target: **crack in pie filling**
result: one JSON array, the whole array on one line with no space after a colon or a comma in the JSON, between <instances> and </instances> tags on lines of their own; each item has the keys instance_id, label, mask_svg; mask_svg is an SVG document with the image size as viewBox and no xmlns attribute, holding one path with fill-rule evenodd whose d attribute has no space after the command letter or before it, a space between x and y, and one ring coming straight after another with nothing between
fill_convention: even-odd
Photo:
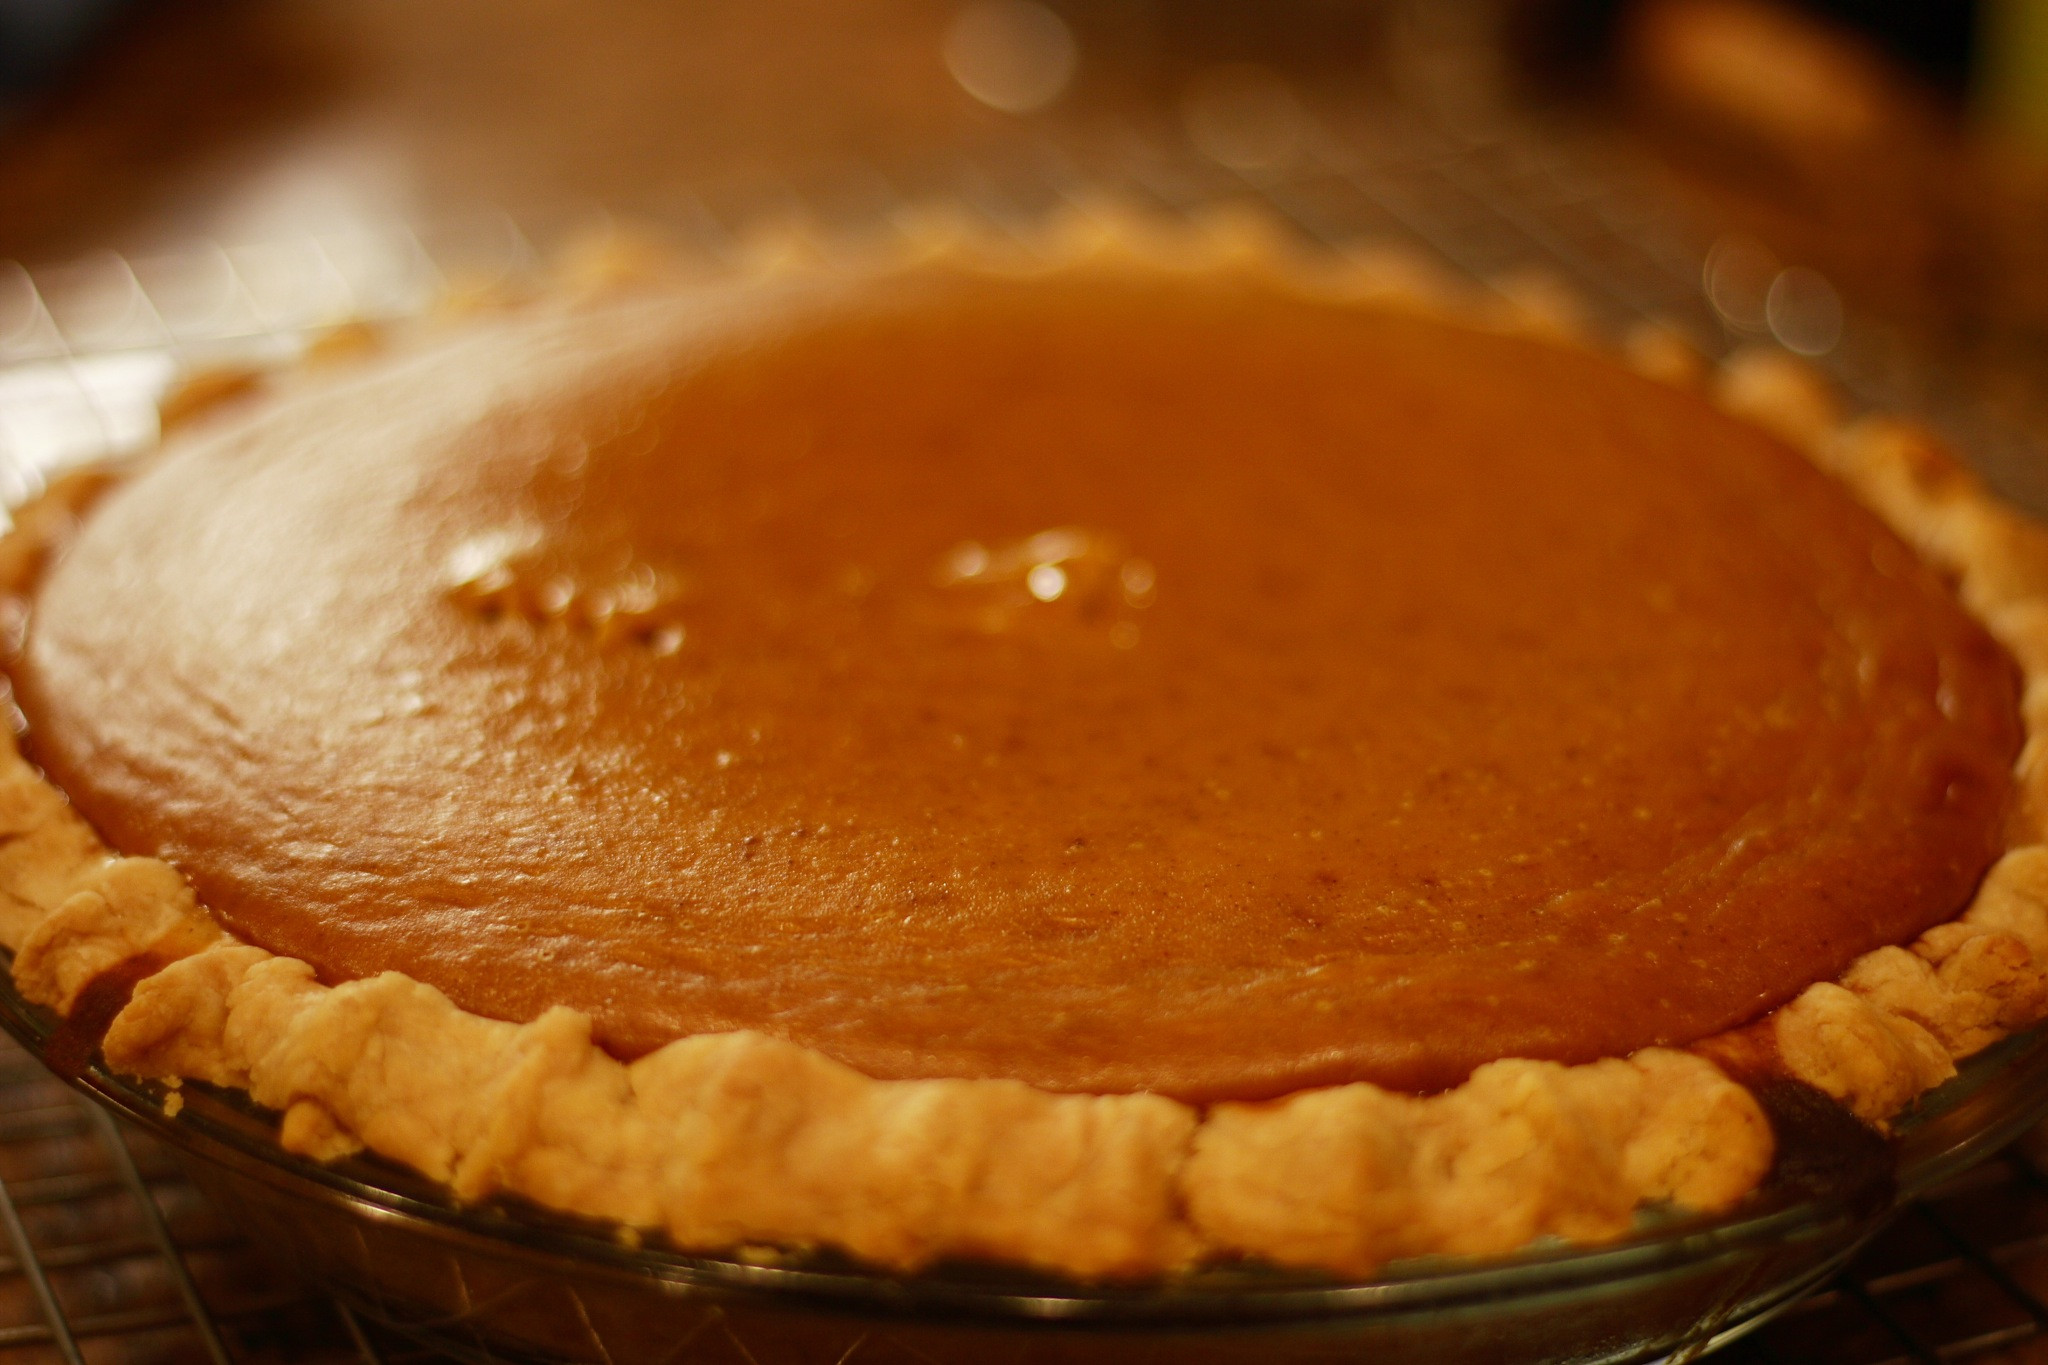
<instances>
[{"instance_id":1,"label":"crack in pie filling","mask_svg":"<svg viewBox=\"0 0 2048 1365\"><path fill-rule=\"evenodd\" d=\"M213 423L112 487L73 528L58 497L24 515L4 566L30 613L10 674L28 730L0 788L0 924L25 992L66 1012L116 967L141 981L105 1041L122 1070L242 1086L283 1112L285 1145L329 1157L365 1144L480 1197L502 1189L708 1247L832 1244L888 1266L977 1254L1091 1275L1145 1274L1233 1254L1360 1274L1398 1256L1622 1236L1642 1206L1731 1207L1769 1168L1771 1132L1740 1079L1789 1074L1879 1124L1966 1055L2041 1014L2048 938L2022 693L2047 635L2048 550L1909 426L1842 422L1803 371L1753 356L1706 390L1649 379L1602 353L1391 286L1383 269L1287 256L1215 228L1052 247L1028 267L973 247L528 304Z\"/></svg>"}]
</instances>

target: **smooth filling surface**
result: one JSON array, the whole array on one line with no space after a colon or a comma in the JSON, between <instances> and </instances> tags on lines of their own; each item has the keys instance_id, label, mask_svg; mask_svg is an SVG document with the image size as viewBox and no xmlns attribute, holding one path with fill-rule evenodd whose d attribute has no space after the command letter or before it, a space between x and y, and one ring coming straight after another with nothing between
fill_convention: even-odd
<instances>
[{"instance_id":1,"label":"smooth filling surface","mask_svg":"<svg viewBox=\"0 0 2048 1365\"><path fill-rule=\"evenodd\" d=\"M589 1012L605 1045L631 1055L687 1033L752 1027L811 1046L878 1077L1010 1077L1055 1089L1252 1098L1347 1079L1434 1090L1503 1055L1579 1061L1726 1029L1959 910L2001 843L2018 728L2015 672L1934 574L1840 489L1766 434L1589 354L1403 315L1328 306L1245 281L1120 274L1102 267L1029 281L943 273L734 291L487 324L461 342L307 394L161 460L108 498L40 589L14 679L32 754L118 849L171 859L234 933L341 979L398 969L484 1014L523 1020L559 1003Z\"/></svg>"}]
</instances>

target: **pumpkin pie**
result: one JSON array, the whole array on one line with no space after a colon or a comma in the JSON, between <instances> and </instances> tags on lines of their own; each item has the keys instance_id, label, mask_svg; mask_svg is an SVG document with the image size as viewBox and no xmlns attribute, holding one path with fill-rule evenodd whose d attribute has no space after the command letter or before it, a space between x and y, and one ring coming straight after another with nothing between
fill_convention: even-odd
<instances>
[{"instance_id":1,"label":"pumpkin pie","mask_svg":"<svg viewBox=\"0 0 2048 1365\"><path fill-rule=\"evenodd\" d=\"M1763 354L1706 373L1652 335L1617 357L1539 316L1462 297L1377 261L1301 255L1237 225L1055 233L1031 250L925 237L701 279L573 289L479 316L214 419L112 484L30 509L4 556L24 627L8 669L25 728L0 785L0 929L27 995L69 1013L110 980L132 988L103 1044L122 1071L245 1088L281 1113L284 1146L327 1158L368 1146L479 1198L505 1191L708 1248L830 1245L890 1268L974 1255L1094 1276L1150 1275L1234 1255L1357 1275L1409 1254L1502 1254L1541 1236L1609 1240L1655 1205L1725 1211L1766 1175L1774 1138L1746 1083L1770 1073L1815 1085L1875 1125L2048 1005L2048 889L2028 734L2048 645L2048 541L1905 423L1844 419L1808 371Z\"/></svg>"}]
</instances>

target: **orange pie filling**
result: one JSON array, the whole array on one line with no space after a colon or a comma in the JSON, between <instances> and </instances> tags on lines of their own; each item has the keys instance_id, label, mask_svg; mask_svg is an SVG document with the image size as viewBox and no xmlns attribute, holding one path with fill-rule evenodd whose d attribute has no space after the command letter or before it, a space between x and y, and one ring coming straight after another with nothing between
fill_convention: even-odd
<instances>
[{"instance_id":1,"label":"orange pie filling","mask_svg":"<svg viewBox=\"0 0 2048 1365\"><path fill-rule=\"evenodd\" d=\"M2007 845L2021 732L2019 672L1934 566L1787 443L1688 390L1647 380L1590 351L1277 287L1261 276L1081 267L1023 278L959 268L735 288L502 324L237 422L154 463L107 495L39 585L13 678L31 757L113 850L170 863L235 940L308 965L326 987L397 972L486 1021L587 1016L605 1068L702 1035L759 1034L878 1080L1020 1081L1042 1092L1244 1102L1363 1081L1356 1094L1447 1092L1500 1057L1581 1063L1692 1043L1755 1020L1871 953L1958 917Z\"/></svg>"},{"instance_id":2,"label":"orange pie filling","mask_svg":"<svg viewBox=\"0 0 2048 1365\"><path fill-rule=\"evenodd\" d=\"M233 933L340 980L399 970L499 1019L571 1005L623 1056L693 1033L755 1028L883 1077L1006 1077L1049 1089L1248 1099L1346 1080L1436 1091L1501 1055L1583 1061L1724 1031L1959 911L1999 850L2019 734L2014 670L1930 568L1781 441L1590 354L1407 316L1284 299L1240 286L958 279L795 301L707 328L647 378L558 370L553 346L460 355L405 381L457 421L404 401L284 442L250 437L166 461L112 496L40 592L17 687L34 757L115 847L171 861Z\"/></svg>"}]
</instances>

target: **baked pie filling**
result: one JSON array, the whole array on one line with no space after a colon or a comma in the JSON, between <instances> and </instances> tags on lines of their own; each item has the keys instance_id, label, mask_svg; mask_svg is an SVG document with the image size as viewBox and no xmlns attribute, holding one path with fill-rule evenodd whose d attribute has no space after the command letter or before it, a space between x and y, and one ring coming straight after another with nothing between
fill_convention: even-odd
<instances>
[{"instance_id":1,"label":"baked pie filling","mask_svg":"<svg viewBox=\"0 0 2048 1365\"><path fill-rule=\"evenodd\" d=\"M1506 1251L1535 1235L1614 1237L1646 1202L1726 1208L1764 1175L1771 1139L1755 1103L1715 1065L1733 1029L1771 1035L1762 1055L1878 1122L1971 1051L2041 1012L2048 937L2022 757L2022 671L2043 632L2039 533L1985 499L1909 429L1839 426L1796 373L1760 363L1708 393L1646 378L1600 353L1399 299L1365 303L1265 262L1172 267L1116 250L1025 273L948 258L526 308L304 390L174 447L104 497L32 582L27 637L10 669L32 759L71 807L18 762L0 805L0 882L24 990L67 1009L93 976L143 954L152 966L106 1043L126 1070L243 1085L286 1112L286 1144L328 1155L364 1142L479 1195L498 1189L668 1232L687 1246L831 1242L890 1265L961 1252L1123 1275L1234 1253L1355 1272L1419 1251ZM434 1116L441 1084L473 1088L478 1114Z\"/></svg>"}]
</instances>

